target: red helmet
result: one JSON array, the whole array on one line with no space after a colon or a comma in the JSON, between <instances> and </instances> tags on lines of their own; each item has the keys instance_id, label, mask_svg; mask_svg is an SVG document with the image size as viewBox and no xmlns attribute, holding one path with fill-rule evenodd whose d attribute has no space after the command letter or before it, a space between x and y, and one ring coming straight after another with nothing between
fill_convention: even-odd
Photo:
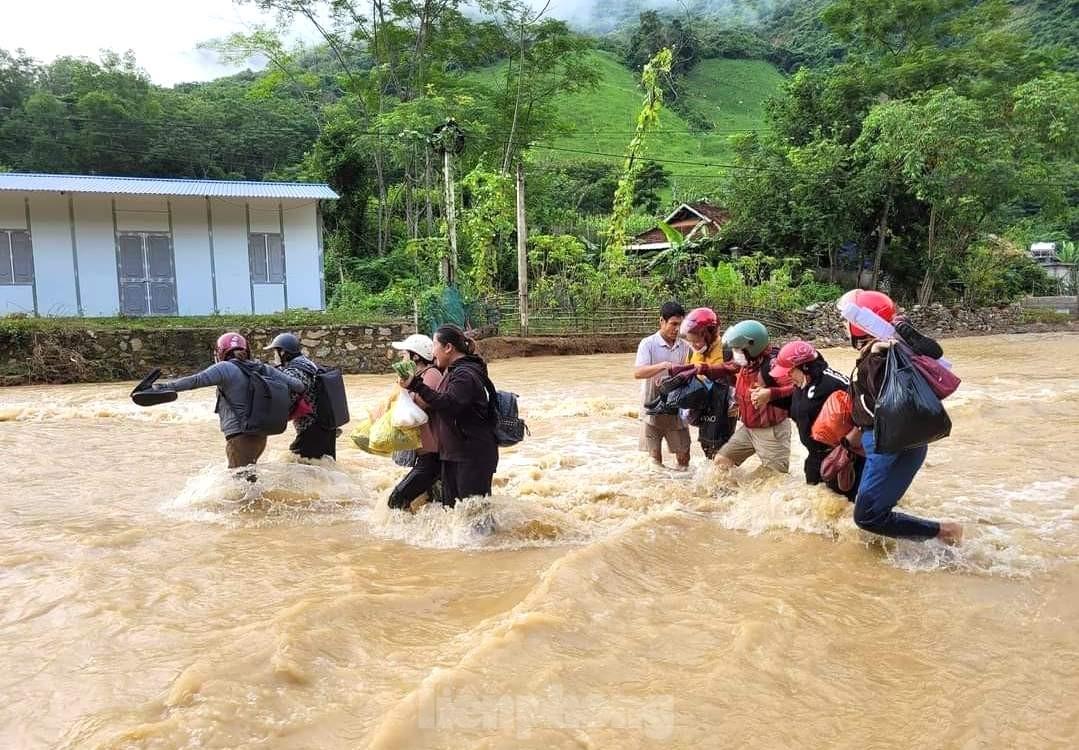
<instances>
[{"instance_id":1,"label":"red helmet","mask_svg":"<svg viewBox=\"0 0 1079 750\"><path fill-rule=\"evenodd\" d=\"M799 340L794 340L784 345L779 351L775 361L775 365L770 372L771 376L777 379L786 378L792 368L798 367L814 360L818 355L817 350L807 342Z\"/></svg>"},{"instance_id":2,"label":"red helmet","mask_svg":"<svg viewBox=\"0 0 1079 750\"><path fill-rule=\"evenodd\" d=\"M248 343L244 337L238 333L234 332L228 332L220 336L217 340L215 348L216 357L218 361L224 361L231 352L238 350L249 351Z\"/></svg>"},{"instance_id":3,"label":"red helmet","mask_svg":"<svg viewBox=\"0 0 1079 750\"><path fill-rule=\"evenodd\" d=\"M700 307L692 310L684 317L679 332L681 336L685 336L690 333L710 328L714 330L718 329L719 321L715 312L711 308Z\"/></svg>"},{"instance_id":4,"label":"red helmet","mask_svg":"<svg viewBox=\"0 0 1079 750\"><path fill-rule=\"evenodd\" d=\"M896 306L893 300L887 295L879 291L855 289L849 291L841 297L838 303L839 308L851 304L870 310L884 320L891 323L896 313ZM853 324L850 324L851 335L855 337L870 336L868 332Z\"/></svg>"}]
</instances>

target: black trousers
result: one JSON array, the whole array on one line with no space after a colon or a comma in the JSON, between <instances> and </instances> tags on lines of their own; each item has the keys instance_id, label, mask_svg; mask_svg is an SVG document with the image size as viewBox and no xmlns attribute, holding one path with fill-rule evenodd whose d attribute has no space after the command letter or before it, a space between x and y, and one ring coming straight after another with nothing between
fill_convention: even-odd
<instances>
[{"instance_id":1,"label":"black trousers","mask_svg":"<svg viewBox=\"0 0 1079 750\"><path fill-rule=\"evenodd\" d=\"M290 445L290 451L303 458L318 459L327 456L336 459L336 446L337 430L325 428L317 424L313 424L298 434Z\"/></svg>"},{"instance_id":2,"label":"black trousers","mask_svg":"<svg viewBox=\"0 0 1079 750\"><path fill-rule=\"evenodd\" d=\"M491 494L492 482L494 471L486 463L449 461L442 461L443 502L447 506L453 507L458 499L476 496L487 496Z\"/></svg>"},{"instance_id":3,"label":"black trousers","mask_svg":"<svg viewBox=\"0 0 1079 750\"><path fill-rule=\"evenodd\" d=\"M401 509L407 509L414 500L425 493L430 494L432 487L439 478L442 470L442 465L437 453L423 453L417 455L415 464L409 473L398 483L389 496L388 504L390 508Z\"/></svg>"}]
</instances>

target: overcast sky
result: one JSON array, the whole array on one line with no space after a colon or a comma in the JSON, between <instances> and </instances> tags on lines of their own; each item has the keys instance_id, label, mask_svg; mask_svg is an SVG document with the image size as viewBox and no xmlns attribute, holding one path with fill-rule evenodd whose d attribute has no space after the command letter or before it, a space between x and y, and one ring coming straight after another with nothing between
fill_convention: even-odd
<instances>
[{"instance_id":1,"label":"overcast sky","mask_svg":"<svg viewBox=\"0 0 1079 750\"><path fill-rule=\"evenodd\" d=\"M198 42L244 30L258 23L271 23L275 20L249 5L238 6L231 0L0 0L0 48L12 50L22 47L35 58L47 62L61 55L85 56L96 60L103 48L122 52L132 49L139 63L156 83L169 85L184 81L204 80L224 75L235 70L219 65L213 52L197 49ZM313 34L304 29L304 37L313 38Z\"/></svg>"},{"instance_id":2,"label":"overcast sky","mask_svg":"<svg viewBox=\"0 0 1079 750\"><path fill-rule=\"evenodd\" d=\"M198 49L199 42L246 30L258 24L275 25L273 14L264 14L250 4L238 5L232 0L0 0L0 48L11 50L22 48L38 60L48 62L61 55L82 56L97 60L101 50L109 49L122 53L130 49L154 82L163 85L219 77L241 69L221 66L212 51ZM576 20L587 16L592 0L552 0L547 15ZM291 33L293 39L311 42L318 41L318 35L304 20ZM535 7L542 8L547 0L530 0ZM656 4L673 0L651 0Z\"/></svg>"}]
</instances>

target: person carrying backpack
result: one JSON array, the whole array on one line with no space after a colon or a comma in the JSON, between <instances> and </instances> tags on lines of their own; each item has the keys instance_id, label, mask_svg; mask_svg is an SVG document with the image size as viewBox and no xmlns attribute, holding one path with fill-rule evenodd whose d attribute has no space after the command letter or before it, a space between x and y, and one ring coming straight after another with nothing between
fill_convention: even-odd
<instances>
[{"instance_id":1,"label":"person carrying backpack","mask_svg":"<svg viewBox=\"0 0 1079 750\"><path fill-rule=\"evenodd\" d=\"M303 354L298 337L291 333L281 333L263 350L275 352L279 371L304 383L306 388L303 394L293 393L291 418L297 435L289 447L291 452L305 459L319 459L327 456L336 459L336 441L339 430L322 419L323 411L327 408L324 395L318 387L319 366Z\"/></svg>"},{"instance_id":2,"label":"person carrying backpack","mask_svg":"<svg viewBox=\"0 0 1079 750\"><path fill-rule=\"evenodd\" d=\"M229 469L255 464L265 450L268 433L250 429L260 415L251 414L251 380L256 378L283 383L290 392L303 393L306 389L304 382L258 361L251 360L249 347L245 338L238 333L230 332L218 337L215 348L215 364L196 374L168 382L154 384L153 390L187 391L215 385L218 390L217 412L219 416L220 428L226 439L226 454Z\"/></svg>"},{"instance_id":3,"label":"person carrying backpack","mask_svg":"<svg viewBox=\"0 0 1079 750\"><path fill-rule=\"evenodd\" d=\"M475 354L475 342L456 326L444 325L436 330L433 339L433 356L436 367L443 372L443 378L436 389L426 384L422 378L415 375L400 381L401 387L416 394L426 403L438 442L442 465L443 503L452 507L461 498L490 495L499 456L496 435L497 415L485 361Z\"/></svg>"}]
</instances>

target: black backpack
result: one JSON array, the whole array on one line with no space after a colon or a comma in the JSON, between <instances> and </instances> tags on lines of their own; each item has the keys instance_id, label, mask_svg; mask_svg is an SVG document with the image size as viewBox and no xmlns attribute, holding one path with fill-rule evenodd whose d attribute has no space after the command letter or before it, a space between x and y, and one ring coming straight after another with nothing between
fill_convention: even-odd
<instances>
[{"instance_id":1,"label":"black backpack","mask_svg":"<svg viewBox=\"0 0 1079 750\"><path fill-rule=\"evenodd\" d=\"M714 452L724 445L734 433L734 421L728 415L730 388L727 384L717 381L713 381L709 390L707 405L701 410L697 417L699 430L698 438L702 446Z\"/></svg>"},{"instance_id":2,"label":"black backpack","mask_svg":"<svg viewBox=\"0 0 1079 750\"><path fill-rule=\"evenodd\" d=\"M319 368L315 378L316 399L317 405L316 416L317 424L326 429L335 429L341 427L350 421L350 416L345 387L341 371L337 368Z\"/></svg>"},{"instance_id":3,"label":"black backpack","mask_svg":"<svg viewBox=\"0 0 1079 750\"><path fill-rule=\"evenodd\" d=\"M524 420L519 417L518 406L518 397L515 393L497 390L491 380L485 376L485 386L488 392L494 434L497 445L504 447L515 445L523 440L526 434L530 436L530 431Z\"/></svg>"},{"instance_id":4,"label":"black backpack","mask_svg":"<svg viewBox=\"0 0 1079 750\"><path fill-rule=\"evenodd\" d=\"M242 432L246 434L277 435L286 431L291 405L291 396L288 385L278 379L262 375L260 363L234 360L230 360L247 378L248 389L247 398L247 414L242 426ZM234 413L239 413L235 405L229 402L222 391L218 388L218 396L228 404Z\"/></svg>"}]
</instances>

